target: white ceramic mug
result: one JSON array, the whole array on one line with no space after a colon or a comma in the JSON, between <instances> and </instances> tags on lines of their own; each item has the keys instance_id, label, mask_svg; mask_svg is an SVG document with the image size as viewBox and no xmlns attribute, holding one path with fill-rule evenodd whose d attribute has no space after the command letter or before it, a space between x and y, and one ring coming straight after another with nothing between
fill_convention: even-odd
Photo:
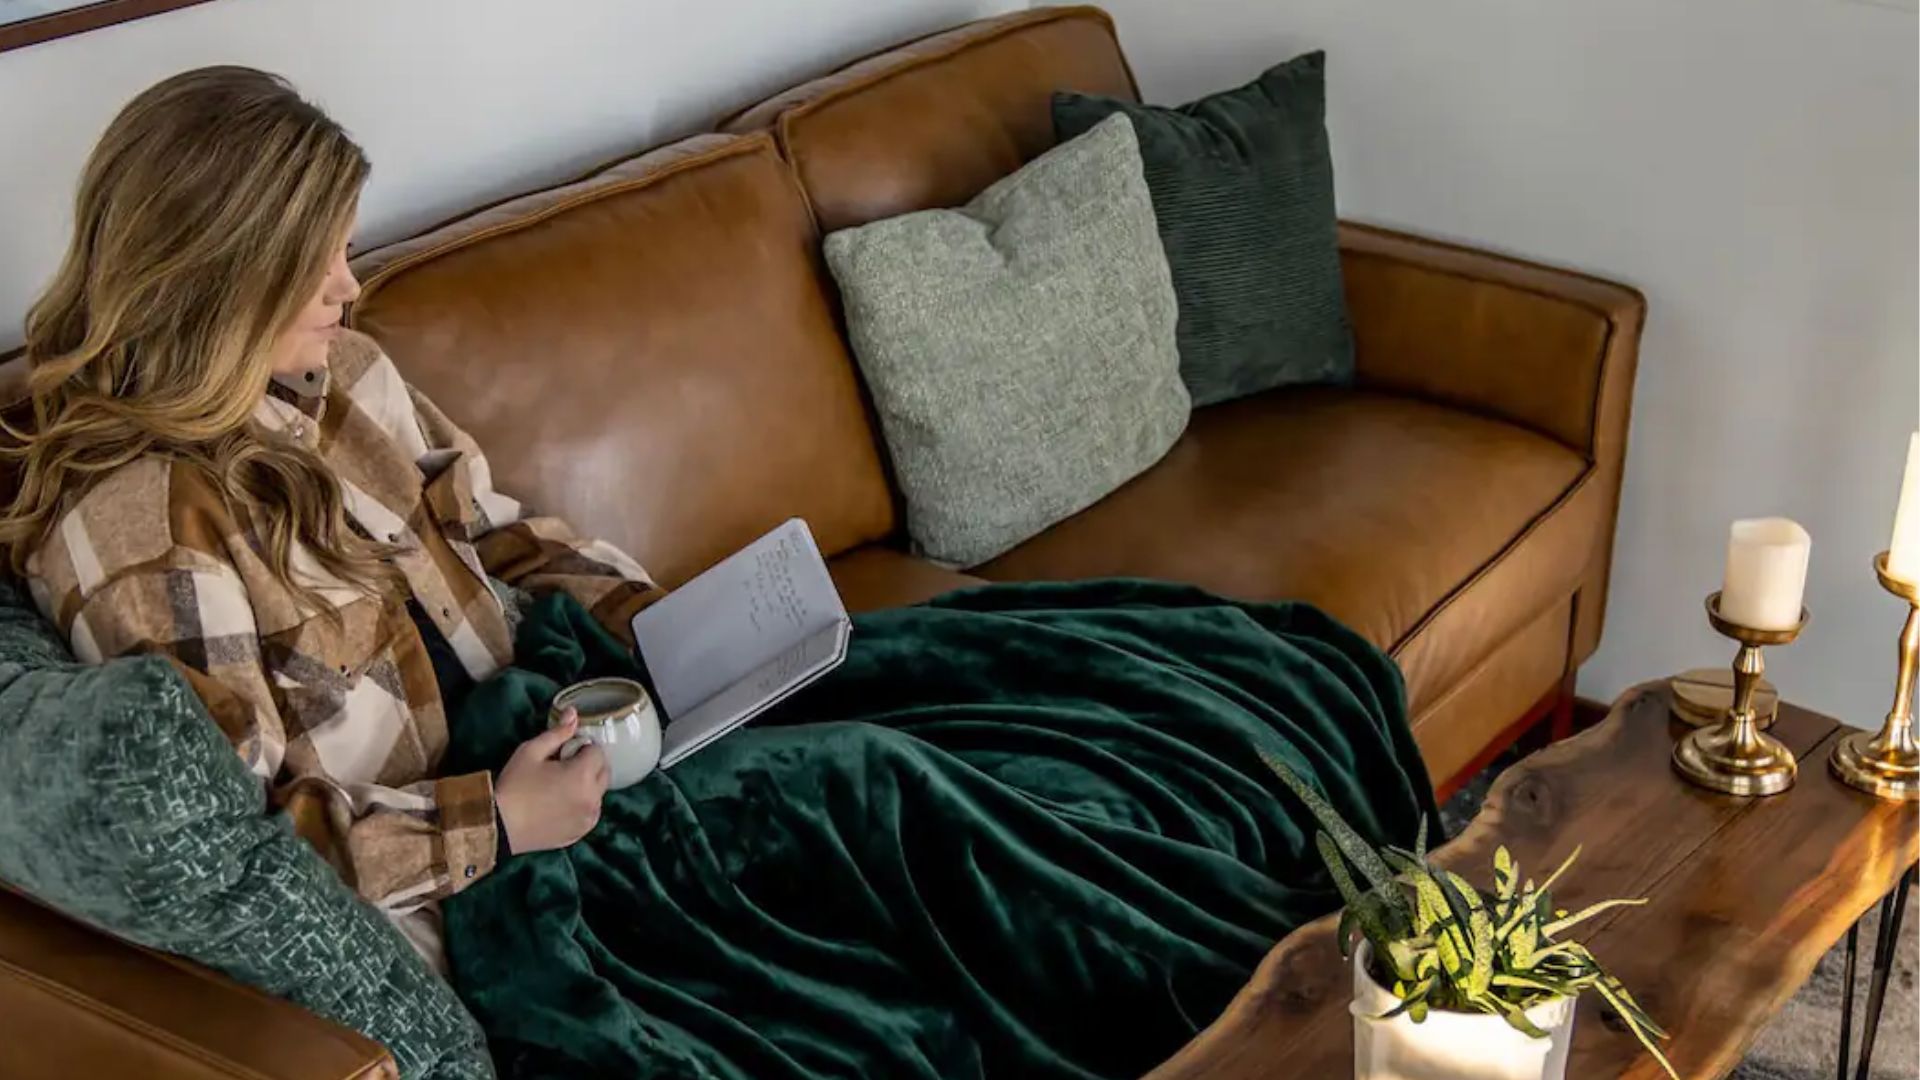
<instances>
[{"instance_id":1,"label":"white ceramic mug","mask_svg":"<svg viewBox=\"0 0 1920 1080\"><path fill-rule=\"evenodd\" d=\"M657 711L645 688L636 681L618 678L598 678L577 683L563 689L554 699L549 713L549 726L558 726L562 712L571 705L578 713L578 728L559 753L561 758L570 758L588 745L599 746L610 767L609 790L624 788L642 780L655 768L661 755L662 734Z\"/></svg>"}]
</instances>

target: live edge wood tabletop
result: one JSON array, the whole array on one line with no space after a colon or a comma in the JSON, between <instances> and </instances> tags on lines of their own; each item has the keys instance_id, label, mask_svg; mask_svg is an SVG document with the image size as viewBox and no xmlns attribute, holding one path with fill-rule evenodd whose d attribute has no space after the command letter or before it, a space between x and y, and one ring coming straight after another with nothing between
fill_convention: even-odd
<instances>
[{"instance_id":1,"label":"live edge wood tabletop","mask_svg":"<svg viewBox=\"0 0 1920 1080\"><path fill-rule=\"evenodd\" d=\"M1606 913L1575 933L1673 1036L1663 1049L1688 1080L1723 1077L1737 1065L1761 1028L1809 977L1816 963L1863 913L1888 893L1920 854L1920 817L1915 804L1877 801L1832 778L1825 761L1842 729L1835 719L1783 703L1772 732L1799 756L1799 782L1784 795L1739 799L1692 788L1672 773L1667 760L1683 728L1669 720L1667 689L1663 681L1631 689L1598 727L1525 758L1499 777L1480 814L1461 835L1435 852L1436 862L1487 886L1495 847L1505 844L1524 870L1545 874L1579 844L1582 856L1556 891L1556 906L1576 909L1601 898L1645 896L1649 904ZM1351 973L1337 950L1332 917L1303 927L1276 946L1226 1012L1147 1080L1331 1080L1352 1075ZM1581 1000L1567 1076L1655 1078L1665 1074L1613 1015L1590 994Z\"/></svg>"}]
</instances>

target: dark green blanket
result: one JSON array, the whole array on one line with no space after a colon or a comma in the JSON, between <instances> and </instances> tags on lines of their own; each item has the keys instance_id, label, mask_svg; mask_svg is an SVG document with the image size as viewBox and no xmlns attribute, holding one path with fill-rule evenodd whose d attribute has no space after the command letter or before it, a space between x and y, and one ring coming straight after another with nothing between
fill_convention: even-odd
<instances>
[{"instance_id":1,"label":"dark green blanket","mask_svg":"<svg viewBox=\"0 0 1920 1080\"><path fill-rule=\"evenodd\" d=\"M1256 749L1272 748L1324 791L1362 835L1409 845L1433 799L1405 720L1402 682L1390 659L1307 605L1237 605L1183 586L1122 581L987 587L857 619L846 664L765 718L607 800L601 824L571 850L515 858L445 905L453 981L486 1030L503 1077L729 1078L1137 1077L1168 1056L1223 1008L1278 937L1337 905L1312 844L1312 818L1263 766ZM572 603L549 598L520 627L516 668L472 692L455 723L453 770L495 766L541 725L552 693L582 676L634 673L625 652Z\"/></svg>"}]
</instances>

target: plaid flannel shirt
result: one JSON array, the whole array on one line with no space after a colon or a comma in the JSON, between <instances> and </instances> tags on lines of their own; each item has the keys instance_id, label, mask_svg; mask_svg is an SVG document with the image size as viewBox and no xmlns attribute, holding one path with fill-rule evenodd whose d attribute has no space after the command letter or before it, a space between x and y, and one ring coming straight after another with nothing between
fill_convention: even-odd
<instances>
[{"instance_id":1,"label":"plaid flannel shirt","mask_svg":"<svg viewBox=\"0 0 1920 1080\"><path fill-rule=\"evenodd\" d=\"M435 776L447 743L447 722L429 654L404 602L369 599L324 572L302 548L293 561L339 615L337 623L300 601L268 573L249 523L228 504L215 479L197 467L153 455L117 469L69 508L27 565L33 598L86 662L145 652L168 656L180 667L245 762L266 784L273 800L361 894L397 920L469 885L494 867L497 841L490 775ZM344 331L325 369L276 380L254 416L268 438L291 438L317 451L339 479L353 526L400 549L394 560L412 595L474 680L484 679L512 660L511 628L488 576L534 593L558 589L573 595L625 639L631 614L660 594L640 566L611 545L578 539L557 519L526 516L521 504L493 490L489 466L474 441L413 389L371 338Z\"/></svg>"}]
</instances>

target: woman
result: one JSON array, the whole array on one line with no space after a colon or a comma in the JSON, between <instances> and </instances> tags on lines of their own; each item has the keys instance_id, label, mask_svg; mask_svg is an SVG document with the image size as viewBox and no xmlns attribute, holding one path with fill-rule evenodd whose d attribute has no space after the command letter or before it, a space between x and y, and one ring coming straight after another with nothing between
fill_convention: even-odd
<instances>
[{"instance_id":1,"label":"woman","mask_svg":"<svg viewBox=\"0 0 1920 1080\"><path fill-rule=\"evenodd\" d=\"M632 674L627 619L659 593L634 560L496 492L482 450L404 380L375 343L338 325L358 289L344 255L367 162L343 131L274 76L222 67L170 78L134 100L107 131L84 172L67 259L27 321L33 417L12 434L19 489L0 522L15 570L85 661L152 652L171 658L294 825L433 959L443 910L454 979L510 1074L738 1077L1140 1075L1223 1007L1276 937L1334 903L1312 847L1312 822L1262 757L1313 779L1369 839L1407 842L1431 804L1392 662L1312 608L1231 603L1182 587L1133 582L996 587L860 619L843 667L780 710L647 781L610 795L598 751L556 759L572 725L540 731L553 688L583 675ZM509 616L523 594L542 594L517 630Z\"/></svg>"},{"instance_id":2,"label":"woman","mask_svg":"<svg viewBox=\"0 0 1920 1080\"><path fill-rule=\"evenodd\" d=\"M340 327L343 307L359 294L345 254L368 161L342 129L273 76L226 66L173 77L137 97L107 130L81 178L73 242L53 282L26 320L34 423L16 436L20 489L0 524L15 570L85 662L150 651L175 660L244 759L342 875L434 955L432 905L488 874L501 851L536 851L572 844L596 822L607 769L597 750L555 761L570 727L530 740L493 785L487 773L435 777L448 738L443 683L485 679L512 659L508 616L488 577L531 590L566 589L618 627L656 592L639 565L608 545L580 542L554 519L522 518L518 504L493 492L481 452L431 404L411 393L377 345Z\"/></svg>"}]
</instances>

